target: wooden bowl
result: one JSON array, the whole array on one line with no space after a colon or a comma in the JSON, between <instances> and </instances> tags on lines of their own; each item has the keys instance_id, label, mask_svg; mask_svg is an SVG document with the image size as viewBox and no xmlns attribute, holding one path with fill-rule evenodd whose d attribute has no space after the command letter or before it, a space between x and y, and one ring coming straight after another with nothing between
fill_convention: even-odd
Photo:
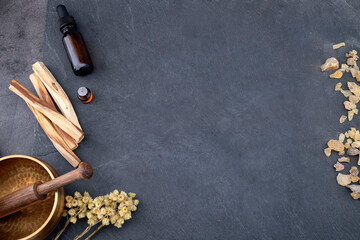
<instances>
[{"instance_id":1,"label":"wooden bowl","mask_svg":"<svg viewBox=\"0 0 360 240\"><path fill-rule=\"evenodd\" d=\"M49 193L46 199L33 204L20 211L0 219L0 237L2 240L11 239L42 239L52 232L60 220L64 209L64 189L61 188L56 191ZM58 176L57 172L47 163L39 159L24 155L13 155L0 158L0 197L38 181L46 182Z\"/></svg>"}]
</instances>

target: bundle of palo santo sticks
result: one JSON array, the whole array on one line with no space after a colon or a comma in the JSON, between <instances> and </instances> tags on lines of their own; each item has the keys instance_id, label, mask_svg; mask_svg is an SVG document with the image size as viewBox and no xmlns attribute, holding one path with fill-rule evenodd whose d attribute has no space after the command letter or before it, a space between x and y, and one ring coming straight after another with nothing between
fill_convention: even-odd
<instances>
[{"instance_id":1,"label":"bundle of palo santo sticks","mask_svg":"<svg viewBox=\"0 0 360 240\"><path fill-rule=\"evenodd\" d=\"M35 116L40 125L55 147L64 158L75 168L79 165L81 161L73 151L78 145L84 137L84 133L82 130L74 109L68 97L63 89L46 66L41 62L37 62L31 66L34 72L29 77L37 93L38 97L33 94L18 82L15 80L11 80L9 89L22 98L26 103ZM52 99L54 100L62 114L58 112Z\"/></svg>"}]
</instances>

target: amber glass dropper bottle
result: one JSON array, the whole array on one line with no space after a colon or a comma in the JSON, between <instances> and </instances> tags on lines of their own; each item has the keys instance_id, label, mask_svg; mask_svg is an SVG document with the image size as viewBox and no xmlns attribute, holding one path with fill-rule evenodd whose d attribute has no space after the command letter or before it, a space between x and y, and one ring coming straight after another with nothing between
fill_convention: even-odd
<instances>
[{"instance_id":1,"label":"amber glass dropper bottle","mask_svg":"<svg viewBox=\"0 0 360 240\"><path fill-rule=\"evenodd\" d=\"M63 43L69 59L74 73L79 76L87 75L87 74L91 73L93 69L93 65L89 54L82 36L80 32L77 31L76 23L73 17L69 15L67 10L64 5L58 5L56 9L59 17L60 30L63 34Z\"/></svg>"}]
</instances>

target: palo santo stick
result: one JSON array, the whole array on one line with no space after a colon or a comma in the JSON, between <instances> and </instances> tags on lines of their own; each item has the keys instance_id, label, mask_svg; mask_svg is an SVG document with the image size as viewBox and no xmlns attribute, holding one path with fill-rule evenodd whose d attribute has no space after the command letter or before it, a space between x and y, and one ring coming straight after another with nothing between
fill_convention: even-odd
<instances>
[{"instance_id":1,"label":"palo santo stick","mask_svg":"<svg viewBox=\"0 0 360 240\"><path fill-rule=\"evenodd\" d=\"M45 87L39 78L35 73L34 73L29 76L29 77L40 99L43 100L49 104L50 109L57 111L55 106L50 96ZM63 139L69 148L72 150L76 149L78 146L77 142L69 135L56 125L54 125L54 126L56 130Z\"/></svg>"},{"instance_id":2,"label":"palo santo stick","mask_svg":"<svg viewBox=\"0 0 360 240\"><path fill-rule=\"evenodd\" d=\"M53 144L54 146L65 159L75 168L79 165L81 161L76 155L68 146L60 135L56 130L54 126L48 118L44 116L44 115L34 108L28 103L27 104L28 106L35 116L40 125L46 134Z\"/></svg>"},{"instance_id":3,"label":"palo santo stick","mask_svg":"<svg viewBox=\"0 0 360 240\"><path fill-rule=\"evenodd\" d=\"M81 127L74 109L68 97L65 92L61 86L56 80L52 74L49 70L44 64L43 62L36 62L36 63L32 65L32 67L34 71L39 77L47 89L62 113L69 120L76 126L81 129Z\"/></svg>"},{"instance_id":4,"label":"palo santo stick","mask_svg":"<svg viewBox=\"0 0 360 240\"><path fill-rule=\"evenodd\" d=\"M9 89L22 98L33 107L40 112L50 119L53 123L57 125L63 130L69 134L75 141L79 142L84 136L84 132L77 127L71 122L58 112L52 110L49 106L45 101L41 100L35 96L19 83L15 80L11 80Z\"/></svg>"}]
</instances>

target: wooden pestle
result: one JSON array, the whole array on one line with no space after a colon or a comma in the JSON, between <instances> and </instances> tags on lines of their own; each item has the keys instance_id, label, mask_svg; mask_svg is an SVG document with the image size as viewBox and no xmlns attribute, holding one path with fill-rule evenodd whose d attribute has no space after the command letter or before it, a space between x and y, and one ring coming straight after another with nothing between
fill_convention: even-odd
<instances>
[{"instance_id":1,"label":"wooden pestle","mask_svg":"<svg viewBox=\"0 0 360 240\"><path fill-rule=\"evenodd\" d=\"M5 196L0 199L0 218L4 217L18 211L39 200L45 199L47 194L48 193L59 188L81 179L90 179L93 174L93 170L90 164L85 162L81 162L78 168L56 178L44 183L36 182L24 188L20 189Z\"/></svg>"}]
</instances>

